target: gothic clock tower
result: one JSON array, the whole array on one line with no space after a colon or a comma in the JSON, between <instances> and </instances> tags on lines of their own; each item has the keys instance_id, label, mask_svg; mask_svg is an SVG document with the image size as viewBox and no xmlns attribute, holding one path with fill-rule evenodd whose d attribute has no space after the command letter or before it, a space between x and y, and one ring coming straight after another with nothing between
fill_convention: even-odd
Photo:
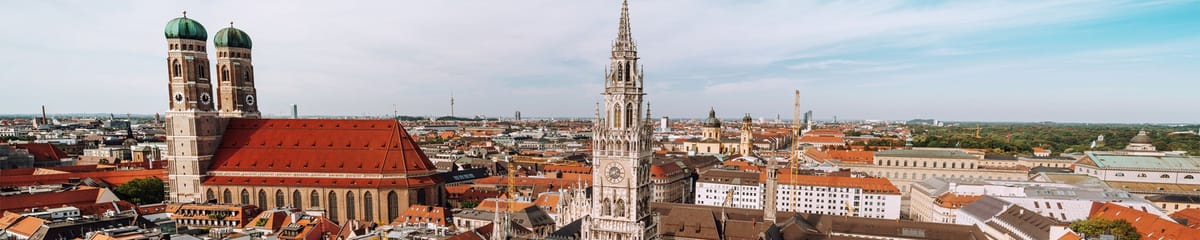
<instances>
[{"instance_id":1,"label":"gothic clock tower","mask_svg":"<svg viewBox=\"0 0 1200 240\"><path fill-rule=\"evenodd\" d=\"M603 110L598 107L597 120L593 128L593 194L590 212L583 225L582 239L654 239L657 231L649 205L651 194L651 183L649 177L649 168L653 153L650 148L653 125L650 120L648 104L643 105L643 75L638 60L636 46L630 34L627 0L622 5L618 35L612 47L610 65L606 71Z\"/></svg>"},{"instance_id":2,"label":"gothic clock tower","mask_svg":"<svg viewBox=\"0 0 1200 240\"><path fill-rule=\"evenodd\" d=\"M220 134L218 113L214 111L215 99L212 95L207 48L207 33L201 23L186 17L186 11L184 16L169 21L165 30L165 35L168 45L168 55L169 109L166 113L168 176L168 201L175 203L201 203L207 201L208 196L201 195L201 184L218 145Z\"/></svg>"}]
</instances>

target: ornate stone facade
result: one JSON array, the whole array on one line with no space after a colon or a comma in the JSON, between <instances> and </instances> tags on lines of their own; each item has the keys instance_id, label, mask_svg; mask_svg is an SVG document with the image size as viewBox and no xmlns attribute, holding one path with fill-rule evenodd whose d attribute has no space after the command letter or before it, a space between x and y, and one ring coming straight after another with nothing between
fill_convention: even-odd
<instances>
[{"instance_id":1,"label":"ornate stone facade","mask_svg":"<svg viewBox=\"0 0 1200 240\"><path fill-rule=\"evenodd\" d=\"M653 239L657 231L649 206L651 194L650 166L653 155L651 148L653 128L647 104L643 106L643 73L638 62L637 49L630 32L627 1L622 6L618 36L612 47L609 67L606 72L603 113L597 111L597 120L593 128L593 193L589 217L585 218L581 233L583 239ZM644 119L642 109L646 109Z\"/></svg>"},{"instance_id":2,"label":"ornate stone facade","mask_svg":"<svg viewBox=\"0 0 1200 240\"><path fill-rule=\"evenodd\" d=\"M200 186L218 144L220 135L220 120L214 110L214 99L212 95L212 87L209 77L209 62L207 58L207 33L201 24L185 16L169 21L165 33L168 45L168 55L169 109L166 113L168 176L167 188L169 192L168 200L176 203L203 202Z\"/></svg>"}]
</instances>

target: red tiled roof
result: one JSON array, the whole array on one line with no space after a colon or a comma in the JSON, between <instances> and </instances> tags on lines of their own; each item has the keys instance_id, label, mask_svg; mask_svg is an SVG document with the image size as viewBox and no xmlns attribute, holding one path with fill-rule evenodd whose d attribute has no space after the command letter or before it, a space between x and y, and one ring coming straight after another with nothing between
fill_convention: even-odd
<instances>
[{"instance_id":1,"label":"red tiled roof","mask_svg":"<svg viewBox=\"0 0 1200 240\"><path fill-rule=\"evenodd\" d=\"M32 194L24 194L0 197L0 212L4 211L23 212L28 209L33 208L49 207L53 208L68 205L72 206L77 205L88 205L95 204L100 195L102 189L95 188L90 189L74 190L70 191Z\"/></svg>"},{"instance_id":2,"label":"red tiled roof","mask_svg":"<svg viewBox=\"0 0 1200 240\"><path fill-rule=\"evenodd\" d=\"M678 165L673 162L663 162L665 163L655 164L650 167L651 178L666 178L682 172L682 169Z\"/></svg>"},{"instance_id":3,"label":"red tiled roof","mask_svg":"<svg viewBox=\"0 0 1200 240\"><path fill-rule=\"evenodd\" d=\"M27 236L31 236L47 222L40 218L29 216L27 216L12 225L6 230L17 234Z\"/></svg>"},{"instance_id":4,"label":"red tiled roof","mask_svg":"<svg viewBox=\"0 0 1200 240\"><path fill-rule=\"evenodd\" d=\"M59 161L60 159L69 158L67 154L51 144L47 143L28 143L24 144L14 144L13 147L26 150L35 157L35 161Z\"/></svg>"},{"instance_id":5,"label":"red tiled roof","mask_svg":"<svg viewBox=\"0 0 1200 240\"><path fill-rule=\"evenodd\" d=\"M1188 224L1187 227L1195 229L1200 229L1200 208L1190 208L1186 209L1180 210L1173 213L1169 216L1176 219L1186 219Z\"/></svg>"},{"instance_id":6,"label":"red tiled roof","mask_svg":"<svg viewBox=\"0 0 1200 240\"><path fill-rule=\"evenodd\" d=\"M205 185L224 185L243 186L247 185L262 186L293 186L318 187L372 188L385 187L401 187L408 188L430 186L436 184L435 178L431 176L417 177L376 179L352 178L308 178L286 177L251 177L229 176L215 176L207 178L204 182Z\"/></svg>"},{"instance_id":7,"label":"red tiled roof","mask_svg":"<svg viewBox=\"0 0 1200 240\"><path fill-rule=\"evenodd\" d=\"M449 226L451 223L451 215L445 208L439 207L435 207L424 205L413 205L402 212L400 216L393 220L393 224L408 223L431 223L440 226Z\"/></svg>"},{"instance_id":8,"label":"red tiled roof","mask_svg":"<svg viewBox=\"0 0 1200 240\"><path fill-rule=\"evenodd\" d=\"M154 177L163 180L167 180L167 173L165 169L143 170L96 171L72 172L56 174L32 175L35 169L29 168L30 171L12 172L11 173L25 173L23 174L11 174L8 171L0 172L4 177L0 179L0 187L26 186L52 184L63 184L67 183L73 178L81 179L90 178L118 186L134 179L150 177Z\"/></svg>"},{"instance_id":9,"label":"red tiled roof","mask_svg":"<svg viewBox=\"0 0 1200 240\"><path fill-rule=\"evenodd\" d=\"M793 183L797 185L820 186L850 188L858 188L863 189L864 193L889 194L900 194L900 191L887 178L861 178L837 176L820 176L791 174L786 171L782 171L778 173L778 184L783 185L792 185ZM759 174L759 181L766 182L766 174Z\"/></svg>"},{"instance_id":10,"label":"red tiled roof","mask_svg":"<svg viewBox=\"0 0 1200 240\"><path fill-rule=\"evenodd\" d=\"M549 214L554 214L558 211L557 206L561 199L561 195L557 194L540 194L537 199L534 200L534 205L535 205L544 210Z\"/></svg>"},{"instance_id":11,"label":"red tiled roof","mask_svg":"<svg viewBox=\"0 0 1200 240\"><path fill-rule=\"evenodd\" d=\"M804 142L813 143L843 143L846 141L840 137L833 137L811 136L804 136L799 139L799 142L806 143Z\"/></svg>"},{"instance_id":12,"label":"red tiled roof","mask_svg":"<svg viewBox=\"0 0 1200 240\"><path fill-rule=\"evenodd\" d=\"M563 165L562 165L548 165L543 168L543 171L550 172L555 172L555 171L559 172L568 173L587 174L591 174L592 168L588 166Z\"/></svg>"},{"instance_id":13,"label":"red tiled roof","mask_svg":"<svg viewBox=\"0 0 1200 240\"><path fill-rule=\"evenodd\" d=\"M210 170L215 171L297 172L332 173L403 173L426 172L436 169L407 132L394 120L340 120L318 119L230 119L223 136Z\"/></svg>"},{"instance_id":14,"label":"red tiled roof","mask_svg":"<svg viewBox=\"0 0 1200 240\"><path fill-rule=\"evenodd\" d=\"M854 163L869 164L873 164L874 155L874 151L846 151L833 150L825 152L832 158L840 160L843 162Z\"/></svg>"},{"instance_id":15,"label":"red tiled roof","mask_svg":"<svg viewBox=\"0 0 1200 240\"><path fill-rule=\"evenodd\" d=\"M1095 217L1113 220L1124 220L1130 223L1144 239L1190 239L1191 237L1200 236L1200 230L1190 228L1159 216L1110 202L1111 203L1094 204L1090 217Z\"/></svg>"}]
</instances>

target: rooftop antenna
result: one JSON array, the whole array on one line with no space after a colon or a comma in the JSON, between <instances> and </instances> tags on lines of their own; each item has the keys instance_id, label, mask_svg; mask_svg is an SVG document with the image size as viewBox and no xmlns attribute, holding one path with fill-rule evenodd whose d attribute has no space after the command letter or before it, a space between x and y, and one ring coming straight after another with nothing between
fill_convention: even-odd
<instances>
[{"instance_id":1,"label":"rooftop antenna","mask_svg":"<svg viewBox=\"0 0 1200 240\"><path fill-rule=\"evenodd\" d=\"M454 117L455 116L454 109L455 100L454 99L453 91L451 91L450 98L450 117Z\"/></svg>"}]
</instances>

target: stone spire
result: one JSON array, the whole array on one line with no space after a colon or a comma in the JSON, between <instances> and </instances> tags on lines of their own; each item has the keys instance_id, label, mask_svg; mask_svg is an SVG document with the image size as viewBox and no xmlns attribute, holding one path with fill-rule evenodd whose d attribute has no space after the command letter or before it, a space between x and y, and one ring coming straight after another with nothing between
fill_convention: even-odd
<instances>
[{"instance_id":1,"label":"stone spire","mask_svg":"<svg viewBox=\"0 0 1200 240\"><path fill-rule=\"evenodd\" d=\"M613 51L637 51L636 44L632 39L629 23L628 4L628 0L624 0L622 4L621 14L619 24L618 36L613 45Z\"/></svg>"}]
</instances>

